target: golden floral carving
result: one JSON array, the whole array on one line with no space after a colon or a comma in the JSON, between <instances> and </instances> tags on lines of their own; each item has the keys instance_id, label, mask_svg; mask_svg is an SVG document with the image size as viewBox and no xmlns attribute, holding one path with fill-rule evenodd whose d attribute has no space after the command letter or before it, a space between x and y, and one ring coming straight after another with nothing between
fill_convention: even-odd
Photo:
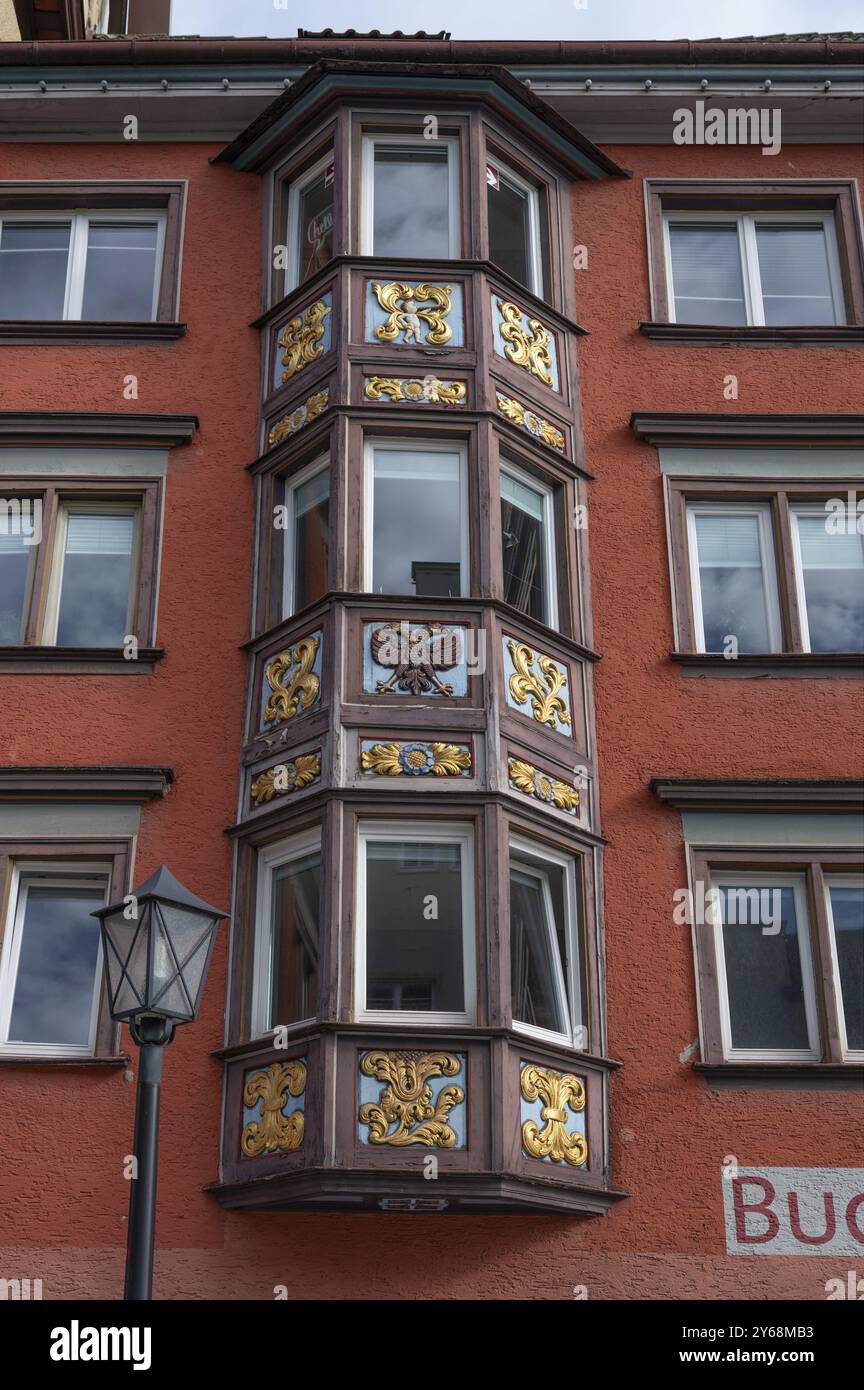
<instances>
[{"instance_id":1,"label":"golden floral carving","mask_svg":"<svg viewBox=\"0 0 864 1390\"><path fill-rule=\"evenodd\" d=\"M554 805L560 809L568 811L576 810L580 804L580 793L574 786L549 776L528 763L510 758L508 768L510 781L523 792Z\"/></svg>"},{"instance_id":2,"label":"golden floral carving","mask_svg":"<svg viewBox=\"0 0 864 1390\"><path fill-rule=\"evenodd\" d=\"M287 382L308 365L322 356L326 316L331 313L331 307L321 299L310 304L303 313L290 319L283 327L276 341L282 350L281 362L283 367L282 384Z\"/></svg>"},{"instance_id":3,"label":"golden floral carving","mask_svg":"<svg viewBox=\"0 0 864 1390\"><path fill-rule=\"evenodd\" d=\"M452 336L452 327L445 321L452 308L452 286L424 283L413 285L403 282L372 282L371 288L380 306L388 315L386 322L376 328L375 335L382 342L392 342L401 339L402 343L427 344L437 346L447 343ZM422 334L421 319L428 325L425 340ZM436 307L420 308L423 302Z\"/></svg>"},{"instance_id":4,"label":"golden floral carving","mask_svg":"<svg viewBox=\"0 0 864 1390\"><path fill-rule=\"evenodd\" d=\"M496 391L496 403L498 411L517 425L530 433L551 447L563 452L565 448L565 434L544 417L539 416L516 400Z\"/></svg>"},{"instance_id":5,"label":"golden floral carving","mask_svg":"<svg viewBox=\"0 0 864 1390\"><path fill-rule=\"evenodd\" d=\"M320 681L313 668L320 643L320 635L301 639L291 647L278 655L266 665L264 673L271 692L264 709L263 722L267 724L273 722L280 723L294 717L301 711L305 712L316 702L320 688ZM286 686L285 681L286 676L290 678Z\"/></svg>"},{"instance_id":6,"label":"golden floral carving","mask_svg":"<svg viewBox=\"0 0 864 1390\"><path fill-rule=\"evenodd\" d=\"M394 1052L368 1052L361 1060L361 1072L387 1084L377 1103L367 1103L360 1106L358 1121L369 1129L368 1143L400 1147L417 1144L429 1147L454 1148L457 1141L456 1133L448 1123L449 1112L464 1100L465 1092L456 1085L443 1087L434 1100L428 1078L458 1075L461 1070L461 1058L451 1054L402 1051Z\"/></svg>"},{"instance_id":7,"label":"golden floral carving","mask_svg":"<svg viewBox=\"0 0 864 1390\"><path fill-rule=\"evenodd\" d=\"M418 743L395 743L375 744L372 748L361 751L361 766L363 770L386 776L399 776L405 773L423 775L429 773L438 776L458 776L471 767L471 753L467 747L442 742Z\"/></svg>"},{"instance_id":8,"label":"golden floral carving","mask_svg":"<svg viewBox=\"0 0 864 1390\"><path fill-rule=\"evenodd\" d=\"M272 446L281 442L322 414L327 409L329 402L329 386L309 397L304 403L278 421L268 433L268 444Z\"/></svg>"},{"instance_id":9,"label":"golden floral carving","mask_svg":"<svg viewBox=\"0 0 864 1390\"><path fill-rule=\"evenodd\" d=\"M245 1108L253 1108L261 1099L262 1111L260 1122L251 1121L245 1125L241 1138L241 1150L244 1156L251 1158L278 1151L286 1152L298 1149L303 1142L305 1123L303 1111L298 1109L286 1116L282 1112L287 1096L300 1097L305 1091L307 1080L307 1067L303 1061L294 1060L283 1063L273 1063L265 1070L252 1073L247 1080L242 1094Z\"/></svg>"},{"instance_id":10,"label":"golden floral carving","mask_svg":"<svg viewBox=\"0 0 864 1390\"><path fill-rule=\"evenodd\" d=\"M321 755L319 750L273 766L260 773L251 783L250 792L253 802L257 805L272 801L276 796L301 789L315 781L321 774Z\"/></svg>"},{"instance_id":11,"label":"golden floral carving","mask_svg":"<svg viewBox=\"0 0 864 1390\"><path fill-rule=\"evenodd\" d=\"M499 331L505 342L505 356L516 365L525 367L528 371L549 386L554 383L551 371L552 362L550 334L540 321L532 318L528 318L528 332L523 326L524 312L512 301L497 299L497 304L503 320Z\"/></svg>"},{"instance_id":12,"label":"golden floral carving","mask_svg":"<svg viewBox=\"0 0 864 1390\"><path fill-rule=\"evenodd\" d=\"M582 1080L573 1074L563 1073L533 1065L526 1065L521 1072L521 1095L528 1101L542 1100L541 1118L544 1123L542 1131L534 1120L526 1120L522 1126L522 1141L525 1152L533 1158L549 1158L554 1162L564 1162L572 1166L579 1166L585 1163L588 1153L586 1138L580 1133L567 1131L568 1112L584 1112L586 1101L585 1087Z\"/></svg>"},{"instance_id":13,"label":"golden floral carving","mask_svg":"<svg viewBox=\"0 0 864 1390\"><path fill-rule=\"evenodd\" d=\"M559 725L569 725L571 721L566 702L558 692L567 684L566 676L551 658L534 653L526 644L510 640L507 644L515 670L509 681L510 693L518 705L524 705L530 700L534 720L555 729Z\"/></svg>"},{"instance_id":14,"label":"golden floral carving","mask_svg":"<svg viewBox=\"0 0 864 1390\"><path fill-rule=\"evenodd\" d=\"M417 378L385 378L376 375L366 379L365 394L369 400L380 400L385 397L393 401L421 402L454 406L464 403L466 396L466 386L464 382L449 380L442 380L435 377Z\"/></svg>"}]
</instances>

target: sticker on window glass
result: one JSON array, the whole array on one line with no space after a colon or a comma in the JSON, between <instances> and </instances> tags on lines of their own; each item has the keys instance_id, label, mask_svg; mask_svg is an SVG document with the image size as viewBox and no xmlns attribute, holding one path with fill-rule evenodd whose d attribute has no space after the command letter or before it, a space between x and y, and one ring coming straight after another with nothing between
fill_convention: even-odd
<instances>
[{"instance_id":1,"label":"sticker on window glass","mask_svg":"<svg viewBox=\"0 0 864 1390\"><path fill-rule=\"evenodd\" d=\"M500 180L499 173L496 167L487 162L485 167L487 184L497 190L500 186Z\"/></svg>"}]
</instances>

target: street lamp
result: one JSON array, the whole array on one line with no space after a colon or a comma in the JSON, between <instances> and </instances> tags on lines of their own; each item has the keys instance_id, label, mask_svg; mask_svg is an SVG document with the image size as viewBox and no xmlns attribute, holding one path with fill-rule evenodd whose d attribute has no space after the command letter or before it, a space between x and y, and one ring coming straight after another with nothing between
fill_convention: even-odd
<instances>
[{"instance_id":1,"label":"street lamp","mask_svg":"<svg viewBox=\"0 0 864 1390\"><path fill-rule=\"evenodd\" d=\"M128 896L93 913L100 921L111 1018L128 1026L141 1053L136 1100L134 1151L138 1171L131 1184L125 1289L125 1301L144 1301L152 1298L152 1285L158 1133L163 1047L171 1042L177 1025L195 1021L219 921L228 915L191 894L164 865Z\"/></svg>"}]
</instances>

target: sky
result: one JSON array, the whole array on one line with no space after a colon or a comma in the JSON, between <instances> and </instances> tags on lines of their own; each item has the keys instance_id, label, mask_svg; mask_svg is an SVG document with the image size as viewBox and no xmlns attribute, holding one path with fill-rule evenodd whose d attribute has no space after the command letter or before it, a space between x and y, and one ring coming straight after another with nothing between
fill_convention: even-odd
<instances>
[{"instance_id":1,"label":"sky","mask_svg":"<svg viewBox=\"0 0 864 1390\"><path fill-rule=\"evenodd\" d=\"M643 0L550 0L530 6L510 0L391 0L253 0L172 0L171 33L176 34L295 37L299 26L316 32L325 28L414 32L449 29L453 39L689 39L864 29L864 8L860 0L717 0L716 4L695 0L666 0L661 4L650 4Z\"/></svg>"}]
</instances>

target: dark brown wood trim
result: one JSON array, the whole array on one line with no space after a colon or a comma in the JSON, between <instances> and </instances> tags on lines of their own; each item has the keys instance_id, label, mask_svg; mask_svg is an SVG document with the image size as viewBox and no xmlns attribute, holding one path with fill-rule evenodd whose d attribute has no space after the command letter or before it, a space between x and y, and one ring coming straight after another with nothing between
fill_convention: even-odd
<instances>
[{"instance_id":1,"label":"dark brown wood trim","mask_svg":"<svg viewBox=\"0 0 864 1390\"><path fill-rule=\"evenodd\" d=\"M109 322L74 320L56 321L5 320L0 323L0 344L13 346L26 345L82 345L98 341L109 344L118 344L130 342L170 342L183 337L187 332L187 324L179 322L148 321L140 322Z\"/></svg>"},{"instance_id":2,"label":"dark brown wood trim","mask_svg":"<svg viewBox=\"0 0 864 1390\"><path fill-rule=\"evenodd\" d=\"M93 443L107 446L174 447L188 443L200 425L196 415L170 415L117 412L0 411L0 443L5 445L15 443L39 444L48 442Z\"/></svg>"},{"instance_id":3,"label":"dark brown wood trim","mask_svg":"<svg viewBox=\"0 0 864 1390\"><path fill-rule=\"evenodd\" d=\"M860 447L864 442L864 414L817 414L694 413L684 412L654 413L635 412L630 416L630 426L637 438L653 445L701 443L716 444L741 444L752 442L759 444L792 444L796 442L834 446L840 444ZM831 485L826 483L823 488L828 495ZM718 478L717 485L722 486L726 480Z\"/></svg>"},{"instance_id":4,"label":"dark brown wood trim","mask_svg":"<svg viewBox=\"0 0 864 1390\"><path fill-rule=\"evenodd\" d=\"M864 656L860 653L819 653L805 652L769 653L739 653L735 659L728 659L721 653L700 653L693 651L669 652L669 659L680 666L685 676L749 679L767 677L832 678L853 679L864 676Z\"/></svg>"},{"instance_id":5,"label":"dark brown wood trim","mask_svg":"<svg viewBox=\"0 0 864 1390\"><path fill-rule=\"evenodd\" d=\"M127 659L122 648L69 648L35 645L0 648L0 674L48 674L53 675L76 674L120 674L143 675L152 674L156 663L165 657L164 648L139 647L136 660Z\"/></svg>"},{"instance_id":6,"label":"dark brown wood trim","mask_svg":"<svg viewBox=\"0 0 864 1390\"><path fill-rule=\"evenodd\" d=\"M692 1070L704 1076L711 1090L846 1090L864 1093L864 1065L851 1063L755 1063L694 1063Z\"/></svg>"},{"instance_id":7,"label":"dark brown wood trim","mask_svg":"<svg viewBox=\"0 0 864 1390\"><path fill-rule=\"evenodd\" d=\"M0 1053L0 1069L22 1066L32 1069L45 1068L52 1070L57 1067L68 1068L125 1068L131 1066L131 1057L127 1054L103 1055L76 1057L63 1057L14 1055Z\"/></svg>"},{"instance_id":8,"label":"dark brown wood trim","mask_svg":"<svg viewBox=\"0 0 864 1390\"><path fill-rule=\"evenodd\" d=\"M864 782L857 779L812 780L808 779L729 779L653 777L648 785L661 802L679 809L770 810L782 809L808 811L833 810L847 812L864 807Z\"/></svg>"},{"instance_id":9,"label":"dark brown wood trim","mask_svg":"<svg viewBox=\"0 0 864 1390\"><path fill-rule=\"evenodd\" d=\"M174 770L167 766L126 766L44 765L40 766L0 765L0 800L29 801L33 800L139 802L156 797L164 797L175 780Z\"/></svg>"},{"instance_id":10,"label":"dark brown wood trim","mask_svg":"<svg viewBox=\"0 0 864 1390\"><path fill-rule=\"evenodd\" d=\"M671 323L664 321L644 321L639 324L639 331L651 340L666 344L753 347L766 346L808 347L847 347L864 345L864 326L850 325L803 326L786 326L782 327L752 326L729 327L725 326Z\"/></svg>"}]
</instances>

